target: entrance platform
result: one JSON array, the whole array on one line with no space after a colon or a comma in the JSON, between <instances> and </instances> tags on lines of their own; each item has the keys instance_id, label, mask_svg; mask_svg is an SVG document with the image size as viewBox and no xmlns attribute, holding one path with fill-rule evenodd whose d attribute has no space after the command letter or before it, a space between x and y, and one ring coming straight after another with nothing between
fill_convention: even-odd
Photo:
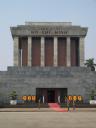
<instances>
[{"instance_id":1,"label":"entrance platform","mask_svg":"<svg viewBox=\"0 0 96 128\"><path fill-rule=\"evenodd\" d=\"M0 108L0 112L59 112L61 111L57 111L50 108L39 108L41 109L37 108ZM73 111L73 108L70 108L69 112L90 112L96 112L96 108L76 108L75 111ZM64 111L61 113L66 112L68 112L67 110L69 110L67 108L63 108Z\"/></svg>"}]
</instances>

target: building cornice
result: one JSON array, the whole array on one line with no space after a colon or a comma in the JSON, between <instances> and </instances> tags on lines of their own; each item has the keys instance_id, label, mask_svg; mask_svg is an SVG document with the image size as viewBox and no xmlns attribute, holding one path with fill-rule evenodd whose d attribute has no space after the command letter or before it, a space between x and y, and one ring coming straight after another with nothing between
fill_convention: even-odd
<instances>
[{"instance_id":1,"label":"building cornice","mask_svg":"<svg viewBox=\"0 0 96 128\"><path fill-rule=\"evenodd\" d=\"M11 27L11 32L13 37L16 36L86 36L88 29L87 27L75 26L72 25L71 22L28 22L24 25L19 25L15 27Z\"/></svg>"}]
</instances>

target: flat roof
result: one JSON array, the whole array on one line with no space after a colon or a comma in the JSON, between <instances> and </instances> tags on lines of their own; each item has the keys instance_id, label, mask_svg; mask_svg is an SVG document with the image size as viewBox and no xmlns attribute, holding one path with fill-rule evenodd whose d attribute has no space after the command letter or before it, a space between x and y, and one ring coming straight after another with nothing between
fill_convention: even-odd
<instances>
[{"instance_id":1,"label":"flat roof","mask_svg":"<svg viewBox=\"0 0 96 128\"><path fill-rule=\"evenodd\" d=\"M38 25L36 26L40 25L49 26L49 25L56 26L60 25L61 26L72 26L72 22L25 22L25 25Z\"/></svg>"}]
</instances>

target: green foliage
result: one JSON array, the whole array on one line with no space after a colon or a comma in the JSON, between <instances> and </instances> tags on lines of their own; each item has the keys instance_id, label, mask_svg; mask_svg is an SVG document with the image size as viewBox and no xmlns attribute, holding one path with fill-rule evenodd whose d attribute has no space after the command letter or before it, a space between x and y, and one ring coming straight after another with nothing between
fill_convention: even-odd
<instances>
[{"instance_id":1,"label":"green foliage","mask_svg":"<svg viewBox=\"0 0 96 128\"><path fill-rule=\"evenodd\" d=\"M12 100L16 100L17 99L17 95L16 91L12 91L9 96L9 98L10 96Z\"/></svg>"},{"instance_id":2,"label":"green foliage","mask_svg":"<svg viewBox=\"0 0 96 128\"><path fill-rule=\"evenodd\" d=\"M90 68L91 68L91 71L95 71L95 68L96 64L94 62L94 58L91 58L87 60L86 61L85 65Z\"/></svg>"},{"instance_id":3,"label":"green foliage","mask_svg":"<svg viewBox=\"0 0 96 128\"><path fill-rule=\"evenodd\" d=\"M90 100L94 100L94 98L96 95L95 90L91 90L90 96Z\"/></svg>"}]
</instances>

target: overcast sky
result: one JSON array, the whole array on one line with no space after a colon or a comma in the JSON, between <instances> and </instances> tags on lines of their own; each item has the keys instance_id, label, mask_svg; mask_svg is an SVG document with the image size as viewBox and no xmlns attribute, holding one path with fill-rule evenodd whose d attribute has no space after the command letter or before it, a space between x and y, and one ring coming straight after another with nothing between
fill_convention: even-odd
<instances>
[{"instance_id":1,"label":"overcast sky","mask_svg":"<svg viewBox=\"0 0 96 128\"><path fill-rule=\"evenodd\" d=\"M79 25L83 27L88 27L88 32L85 41L85 59L91 58L95 58L95 62L96 60L96 0L0 0L0 70L6 70L7 68L7 66L12 66L13 64L13 42L12 37L10 31L10 26L22 25L26 21L53 21L72 22L73 25Z\"/></svg>"}]
</instances>

